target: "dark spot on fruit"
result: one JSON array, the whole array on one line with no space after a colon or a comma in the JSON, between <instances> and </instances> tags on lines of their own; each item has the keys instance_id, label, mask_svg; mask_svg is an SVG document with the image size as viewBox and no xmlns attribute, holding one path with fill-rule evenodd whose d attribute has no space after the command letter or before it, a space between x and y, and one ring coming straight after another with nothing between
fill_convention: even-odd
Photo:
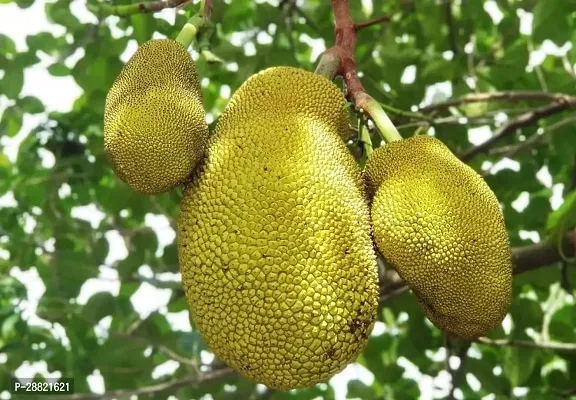
<instances>
[{"instance_id":1,"label":"dark spot on fruit","mask_svg":"<svg viewBox=\"0 0 576 400\"><path fill-rule=\"evenodd\" d=\"M118 130L118 135L121 136L123 136L123 132L119 131Z\"/></svg>"},{"instance_id":2,"label":"dark spot on fruit","mask_svg":"<svg viewBox=\"0 0 576 400\"><path fill-rule=\"evenodd\" d=\"M237 234L238 234L239 231L238 230L234 230L234 233Z\"/></svg>"},{"instance_id":3,"label":"dark spot on fruit","mask_svg":"<svg viewBox=\"0 0 576 400\"><path fill-rule=\"evenodd\" d=\"M281 176L277 176L277 179L280 180L281 178Z\"/></svg>"},{"instance_id":4,"label":"dark spot on fruit","mask_svg":"<svg viewBox=\"0 0 576 400\"><path fill-rule=\"evenodd\" d=\"M268 168L266 167L264 167L264 171L268 171Z\"/></svg>"},{"instance_id":5,"label":"dark spot on fruit","mask_svg":"<svg viewBox=\"0 0 576 400\"><path fill-rule=\"evenodd\" d=\"M362 327L362 322L358 319L352 319L348 324L350 331L352 334L356 333L356 331Z\"/></svg>"},{"instance_id":6,"label":"dark spot on fruit","mask_svg":"<svg viewBox=\"0 0 576 400\"><path fill-rule=\"evenodd\" d=\"M344 254L346 255L350 254L350 250L347 248L344 249Z\"/></svg>"},{"instance_id":7,"label":"dark spot on fruit","mask_svg":"<svg viewBox=\"0 0 576 400\"><path fill-rule=\"evenodd\" d=\"M222 267L222 271L225 273L229 270L229 266L227 265L223 265Z\"/></svg>"},{"instance_id":8,"label":"dark spot on fruit","mask_svg":"<svg viewBox=\"0 0 576 400\"><path fill-rule=\"evenodd\" d=\"M335 349L331 347L325 351L325 355L326 359L333 359L335 354Z\"/></svg>"},{"instance_id":9,"label":"dark spot on fruit","mask_svg":"<svg viewBox=\"0 0 576 400\"><path fill-rule=\"evenodd\" d=\"M182 244L182 247L186 248L187 246L187 244Z\"/></svg>"},{"instance_id":10,"label":"dark spot on fruit","mask_svg":"<svg viewBox=\"0 0 576 400\"><path fill-rule=\"evenodd\" d=\"M363 306L365 305L365 301L361 300L363 301L360 301L360 305Z\"/></svg>"},{"instance_id":11,"label":"dark spot on fruit","mask_svg":"<svg viewBox=\"0 0 576 400\"><path fill-rule=\"evenodd\" d=\"M239 145L237 145L237 148L241 150L244 149Z\"/></svg>"},{"instance_id":12,"label":"dark spot on fruit","mask_svg":"<svg viewBox=\"0 0 576 400\"><path fill-rule=\"evenodd\" d=\"M238 291L242 291L244 288L242 284L238 286L237 289Z\"/></svg>"}]
</instances>

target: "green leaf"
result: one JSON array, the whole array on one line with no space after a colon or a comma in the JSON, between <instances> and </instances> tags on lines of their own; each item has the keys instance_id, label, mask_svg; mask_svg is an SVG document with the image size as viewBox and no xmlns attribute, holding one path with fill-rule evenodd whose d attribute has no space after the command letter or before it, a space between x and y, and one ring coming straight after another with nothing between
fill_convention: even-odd
<instances>
[{"instance_id":1,"label":"green leaf","mask_svg":"<svg viewBox=\"0 0 576 400\"><path fill-rule=\"evenodd\" d=\"M70 69L64 64L60 63L57 63L53 64L48 67L48 71L51 75L56 76L67 76L71 74L72 73Z\"/></svg>"},{"instance_id":2,"label":"green leaf","mask_svg":"<svg viewBox=\"0 0 576 400\"><path fill-rule=\"evenodd\" d=\"M15 0L19 8L24 9L28 8L34 4L34 0Z\"/></svg>"},{"instance_id":3,"label":"green leaf","mask_svg":"<svg viewBox=\"0 0 576 400\"><path fill-rule=\"evenodd\" d=\"M567 305L557 310L553 315L550 321L549 331L551 339L560 342L572 343L576 342L576 316L574 312L574 305Z\"/></svg>"},{"instance_id":4,"label":"green leaf","mask_svg":"<svg viewBox=\"0 0 576 400\"><path fill-rule=\"evenodd\" d=\"M512 387L523 386L527 379L530 375L536 363L538 355L538 350L526 348L508 347L503 349L504 355L504 363L503 368L504 374L509 378Z\"/></svg>"},{"instance_id":5,"label":"green leaf","mask_svg":"<svg viewBox=\"0 0 576 400\"><path fill-rule=\"evenodd\" d=\"M103 318L114 313L116 299L111 293L107 292L98 292L90 297L90 298L83 308L82 313L85 318L95 324Z\"/></svg>"},{"instance_id":6,"label":"green leaf","mask_svg":"<svg viewBox=\"0 0 576 400\"><path fill-rule=\"evenodd\" d=\"M19 107L15 106L9 106L4 112L0 121L0 131L7 135L7 136L12 137L18 134L21 128L23 120L23 116L22 111Z\"/></svg>"},{"instance_id":7,"label":"green leaf","mask_svg":"<svg viewBox=\"0 0 576 400\"><path fill-rule=\"evenodd\" d=\"M55 50L59 49L60 45L59 40L54 37L52 33L46 32L41 32L34 35L26 36L26 42L29 49L33 51L40 50L48 54L52 54Z\"/></svg>"},{"instance_id":8,"label":"green leaf","mask_svg":"<svg viewBox=\"0 0 576 400\"><path fill-rule=\"evenodd\" d=\"M549 235L551 241L556 242L564 235L566 231L572 228L576 223L576 190L574 190L564 197L564 201L559 208L548 215L548 219L546 224L546 228L550 236Z\"/></svg>"},{"instance_id":9,"label":"green leaf","mask_svg":"<svg viewBox=\"0 0 576 400\"><path fill-rule=\"evenodd\" d=\"M49 21L53 23L61 25L65 27L69 30L73 32L81 28L83 26L80 22L72 13L70 9L70 4L72 0L58 0L52 3L48 3L45 5L46 15Z\"/></svg>"},{"instance_id":10,"label":"green leaf","mask_svg":"<svg viewBox=\"0 0 576 400\"><path fill-rule=\"evenodd\" d=\"M17 67L15 65L9 69L5 71L4 77L0 81L0 92L9 98L14 100L17 99L19 94L22 89L24 82L24 74L22 69Z\"/></svg>"},{"instance_id":11,"label":"green leaf","mask_svg":"<svg viewBox=\"0 0 576 400\"><path fill-rule=\"evenodd\" d=\"M56 322L63 323L66 319L68 314L71 309L69 304L65 300L44 295L40 299L37 310L37 315L41 318L48 321L52 322Z\"/></svg>"},{"instance_id":12,"label":"green leaf","mask_svg":"<svg viewBox=\"0 0 576 400\"><path fill-rule=\"evenodd\" d=\"M130 16L130 20L134 29L133 37L141 44L151 39L151 37L154 32L156 28L156 19L152 16L144 14L134 14Z\"/></svg>"},{"instance_id":13,"label":"green leaf","mask_svg":"<svg viewBox=\"0 0 576 400\"><path fill-rule=\"evenodd\" d=\"M3 321L1 331L3 340L11 340L17 338L17 326L20 321L20 315L15 313L9 316Z\"/></svg>"},{"instance_id":14,"label":"green leaf","mask_svg":"<svg viewBox=\"0 0 576 400\"><path fill-rule=\"evenodd\" d=\"M560 1L559 0L544 2L536 2L533 12L534 16L533 21L533 36L536 41L541 42L546 39L556 42L556 44L561 45L569 39L569 34L572 30L574 22L572 13L576 11L576 1L571 0Z\"/></svg>"},{"instance_id":15,"label":"green leaf","mask_svg":"<svg viewBox=\"0 0 576 400\"><path fill-rule=\"evenodd\" d=\"M31 96L26 96L17 100L17 105L21 108L23 112L31 114L37 114L42 112L45 110L44 105L38 98Z\"/></svg>"},{"instance_id":16,"label":"green leaf","mask_svg":"<svg viewBox=\"0 0 576 400\"><path fill-rule=\"evenodd\" d=\"M366 385L358 380L350 380L348 383L348 392L346 398L350 399L355 398L359 398L365 400L376 399L376 394L372 387Z\"/></svg>"},{"instance_id":17,"label":"green leaf","mask_svg":"<svg viewBox=\"0 0 576 400\"><path fill-rule=\"evenodd\" d=\"M9 37L3 34L0 34L0 55L13 55L16 53L16 49L14 41Z\"/></svg>"}]
</instances>

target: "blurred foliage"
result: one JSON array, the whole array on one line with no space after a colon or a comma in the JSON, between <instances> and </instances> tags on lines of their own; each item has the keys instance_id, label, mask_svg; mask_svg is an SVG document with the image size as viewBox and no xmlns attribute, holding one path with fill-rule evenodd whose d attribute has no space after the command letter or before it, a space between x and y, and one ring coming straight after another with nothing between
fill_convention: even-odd
<instances>
[{"instance_id":1,"label":"blurred foliage","mask_svg":"<svg viewBox=\"0 0 576 400\"><path fill-rule=\"evenodd\" d=\"M166 10L159 14L137 14L124 18L94 14L89 23L71 11L72 0L51 0L44 4L46 20L64 30L60 36L45 30L26 36L24 49L17 49L14 39L0 33L0 134L5 138L23 137L14 161L0 151L0 196L6 201L0 207L0 390L7 388L10 376L25 362L45 361L49 371L76 378L76 392L89 392L87 376L99 369L107 390L145 388L163 381L198 376L223 365L200 355L206 347L195 329L173 328L165 313L187 312L180 284L166 278L166 273L178 273L176 249L172 243L158 253L160 237L144 222L151 214L167 216L173 226L178 213L179 192L150 197L135 193L115 177L103 152L102 123L106 92L123 65L120 57L130 44L140 44L153 37L175 37L185 20L184 11ZM567 43L576 43L576 0L517 0L455 1L448 15L444 0L372 0L370 11L352 1L352 17L359 22L387 14L392 22L366 28L358 34L357 61L366 90L382 103L397 110L410 111L432 93L435 102L469 93L514 90L546 91L576 94L576 45L559 55L548 55L541 64L528 66L531 52L550 42L560 47ZM212 21L217 29L209 39L209 50L223 62L201 55L197 61L206 109L214 119L227 103L225 86L232 92L250 75L272 65L295 65L313 71L317 55L310 43L333 44L333 26L329 1L290 1L215 0ZM487 182L500 198L513 247L531 244L524 231L555 238L575 225L575 193L576 129L567 112L548 117L495 143L498 148L526 144L513 153L486 152L471 160L470 166L485 173ZM388 399L444 398L448 393L447 388L421 394L419 375L405 373L409 362L422 374L436 378L446 374L445 338L424 318L411 293L405 293L383 303L379 317L387 330L374 336L357 362L374 374L373 384L357 379L349 381L347 398ZM458 385L464 398L525 399L561 399L576 395L576 352L473 343ZM515 297L510 313L511 329L496 329L490 336L495 339L531 340L535 338L576 344L576 327L574 261L568 263L570 281L560 286L562 266L553 265L517 276L514 286ZM543 104L532 101L472 104L417 116L391 112L403 135L411 135L417 125L428 119L436 135L458 154L471 147L480 125L496 130L503 116L510 119ZM214 399L334 399L338 396L329 384L285 393L261 391L255 384L232 373L169 391L176 398L197 400L209 392ZM56 112L33 95L21 96L26 70L47 60L47 71L53 77L70 77L83 91L67 112ZM140 319L131 297L144 284L171 291L167 307ZM120 289L95 293L84 305L76 300L85 282L98 277ZM564 206L553 212L550 200L554 191L535 174L545 168L550 172L552 185L563 185ZM46 291L32 294L15 275L14 270L37 271ZM99 223L93 224L72 215L76 207L90 205L103 214ZM36 0L0 0L0 21L5 8L18 7L25 14ZM123 241L128 251L124 259L106 263L114 241ZM151 377L156 367L172 359L180 362L174 372L160 378ZM532 33L520 34L520 16L533 12ZM517 167L489 168L505 157L517 163ZM23 135L24 121L33 115L39 122ZM512 206L521 194L529 203L521 212ZM414 81L406 82L402 77L407 67L415 68ZM167 399L168 393L152 392L138 398ZM25 310L39 296L36 318ZM94 327L105 320L109 328L106 336ZM444 82L452 88L446 95L434 85ZM499 19L495 21L486 10L498 8ZM152 279L141 272L143 264L153 271ZM114 0L113 5L129 4L131 0ZM43 162L48 153L55 159L53 164ZM88 5L98 8L98 0L87 0Z\"/></svg>"}]
</instances>

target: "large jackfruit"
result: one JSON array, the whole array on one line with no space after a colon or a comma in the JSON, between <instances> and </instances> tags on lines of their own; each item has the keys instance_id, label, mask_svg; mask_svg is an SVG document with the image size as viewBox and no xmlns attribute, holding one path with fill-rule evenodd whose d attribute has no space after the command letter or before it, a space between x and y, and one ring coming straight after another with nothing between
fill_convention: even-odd
<instances>
[{"instance_id":1,"label":"large jackfruit","mask_svg":"<svg viewBox=\"0 0 576 400\"><path fill-rule=\"evenodd\" d=\"M217 356L244 375L272 388L287 389L314 385L341 371L363 348L374 324L378 300L378 279L375 255L370 236L369 213L359 169L341 137L348 129L344 97L335 85L323 77L297 68L273 67L252 76L235 93L219 119L202 171L184 192L179 219L177 240L182 278L192 317L208 345Z\"/></svg>"},{"instance_id":2,"label":"large jackfruit","mask_svg":"<svg viewBox=\"0 0 576 400\"><path fill-rule=\"evenodd\" d=\"M387 144L373 151L364 171L369 191L374 195L371 207L373 231L376 244L385 259L393 266L414 292L428 319L441 329L466 339L472 339L487 333L501 323L510 306L512 286L512 267L509 240L498 200L483 179L472 169L461 161L438 139L427 136L413 136L408 139Z\"/></svg>"},{"instance_id":3,"label":"large jackfruit","mask_svg":"<svg viewBox=\"0 0 576 400\"><path fill-rule=\"evenodd\" d=\"M164 192L183 183L190 175L203 156L208 136L208 130L202 105L199 78L193 61L183 45L173 39L149 40L140 47L126 64L110 89L106 101L104 123L104 147L111 160L114 171L122 180L138 192L153 194Z\"/></svg>"}]
</instances>

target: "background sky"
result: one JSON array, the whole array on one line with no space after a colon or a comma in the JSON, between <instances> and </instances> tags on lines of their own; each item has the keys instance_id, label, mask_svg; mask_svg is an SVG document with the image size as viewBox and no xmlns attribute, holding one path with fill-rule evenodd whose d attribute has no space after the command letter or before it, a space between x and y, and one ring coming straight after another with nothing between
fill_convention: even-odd
<instances>
[{"instance_id":1,"label":"background sky","mask_svg":"<svg viewBox=\"0 0 576 400\"><path fill-rule=\"evenodd\" d=\"M39 51L40 63L27 69L25 73L25 81L21 96L30 95L37 97L44 103L47 112L54 111L68 112L81 91L71 76L63 77L53 77L46 70L53 60ZM0 4L0 31L14 40L19 51L27 51L26 36L46 31L60 37L65 34L65 28L48 22L44 12L45 0L38 0L30 8L23 10L12 4ZM120 286L116 270L110 266L127 256L127 250L123 240L117 231L108 231L106 237L111 248L97 279L87 280L76 301L83 305L95 293L105 290L117 295ZM166 307L171 293L170 289L158 289L144 282L131 299L134 308L142 318L157 310L166 315L174 330L190 330L187 312L168 313ZM14 265L10 273L27 287L28 293L24 316L32 324L47 326L65 345L68 341L64 328L58 324L52 324L39 318L36 314L36 307L46 288L34 267L24 272ZM418 381L425 400L447 395L450 381L448 373L444 371L435 378L421 374L408 360L400 358L399 364L406 369L406 375ZM12 138L0 136L0 143L9 159L14 161L21 141L29 134L30 130L46 118L46 114L31 115L25 114L22 128L18 135ZM336 400L345 399L347 380L359 379L367 384L372 384L373 375L359 364L352 364L330 381L337 390ZM146 224L156 232L160 244L157 255L161 256L164 247L174 241L175 235L166 216L149 213L146 218ZM562 56L572 47L569 43L560 48L547 40L542 47L532 52L527 70L531 70L543 62L547 55ZM104 216L92 203L72 210L72 217L89 221L96 229ZM443 82L430 87L421 105L443 100L451 95L451 82ZM546 166L538 172L537 176L545 185L553 190L552 208L556 210L561 203L563 185L553 185ZM20 377L30 377L37 371L46 376L60 377L59 373L48 373L45 362L30 363L26 362L14 374ZM97 23L96 17L86 10L83 0L76 0L71 3L72 12L84 23ZM478 145L490 137L491 131L487 125L469 130L469 137L472 144ZM170 273L156 274L146 264L138 270L144 277L180 281L179 275ZM481 167L493 173L504 168L519 169L519 164L513 160L506 159L494 165L487 163ZM97 370L88 380L92 391L102 394L105 390L104 383ZM532 14L521 11L518 16L521 22L521 34L531 34ZM158 367L152 375L157 378L170 373L178 367L178 362L170 361ZM106 316L95 328L97 335L105 341L112 318ZM499 23L502 16L494 0L484 3L495 24ZM300 39L314 47L313 58L326 48L324 40ZM513 205L519 212L528 205L528 193L522 193ZM407 84L414 80L417 66L407 66L402 81ZM16 205L12 192L0 197L0 207L10 207ZM48 168L54 164L54 155L42 148L43 166ZM136 50L137 44L131 40L122 57L125 62ZM66 65L71 68L83 55L80 49L65 61ZM168 9L155 15L173 22L176 10ZM541 239L536 232L521 232L521 236L537 242ZM0 114L12 103L0 94ZM32 234L35 224L32 216L26 220L26 232ZM385 331L384 324L378 322L372 335L378 335ZM467 380L472 387L480 385L473 376L468 375ZM438 354L429 355L442 361L446 356L443 348ZM367 11L371 10L371 0L363 0L362 4ZM449 360L452 368L456 368L459 360L456 356ZM69 195L70 188L63 185L60 196ZM10 399L9 392L0 392L0 399ZM112 33L118 37L123 36L124 32L116 28ZM203 357L207 362L214 356L204 351ZM496 119L501 123L506 122L507 116L503 114ZM222 90L221 95L227 99L230 95L230 90ZM110 17L112 28L116 27L117 17ZM510 322L508 318L503 323L506 330L510 329ZM49 239L45 245L49 250L53 245ZM446 52L445 57L450 60L451 52ZM0 257L8 258L1 249ZM522 396L522 389L518 388L516 393ZM5 361L0 354L0 364ZM473 348L470 355L474 357Z\"/></svg>"}]
</instances>

